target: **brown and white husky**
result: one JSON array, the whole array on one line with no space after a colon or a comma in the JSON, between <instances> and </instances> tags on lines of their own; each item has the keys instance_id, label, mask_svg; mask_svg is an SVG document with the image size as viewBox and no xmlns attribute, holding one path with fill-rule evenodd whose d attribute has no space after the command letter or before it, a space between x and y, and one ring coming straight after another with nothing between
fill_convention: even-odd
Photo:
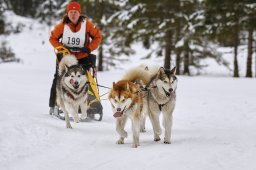
<instances>
[{"instance_id":1,"label":"brown and white husky","mask_svg":"<svg viewBox=\"0 0 256 170\"><path fill-rule=\"evenodd\" d=\"M130 119L132 123L133 141L132 147L136 148L141 144L139 143L140 127L141 113L143 105L142 104L142 95L139 91L139 85L128 80L122 80L115 83L114 82L111 90L109 94L109 99L111 103L113 112L114 113L113 115L116 119L116 130L118 133L120 137L117 141L117 144L124 144L124 138L128 137L127 136L127 132L124 129L128 118Z\"/></svg>"}]
</instances>

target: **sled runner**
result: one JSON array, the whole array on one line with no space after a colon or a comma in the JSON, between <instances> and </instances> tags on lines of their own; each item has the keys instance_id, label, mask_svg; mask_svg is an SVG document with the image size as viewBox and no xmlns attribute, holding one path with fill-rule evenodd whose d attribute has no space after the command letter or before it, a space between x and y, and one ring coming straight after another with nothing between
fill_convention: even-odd
<instances>
[{"instance_id":1,"label":"sled runner","mask_svg":"<svg viewBox=\"0 0 256 170\"><path fill-rule=\"evenodd\" d=\"M97 84L96 64L96 55L92 54L89 54L89 61L86 65L82 63L84 70L87 70L87 76L89 84L88 93L88 107L89 107L87 111L87 119L83 120L80 121L85 122L89 120L94 120L101 121L103 116L103 107L102 107ZM55 49L56 51L57 60L60 61L62 57L71 53L68 51L75 52L80 52L81 49L77 48L67 48L60 46ZM53 114L52 115L62 120L66 120L63 113L59 107L56 107ZM73 120L71 116L69 120ZM79 108L78 114L79 113L81 113Z\"/></svg>"}]
</instances>

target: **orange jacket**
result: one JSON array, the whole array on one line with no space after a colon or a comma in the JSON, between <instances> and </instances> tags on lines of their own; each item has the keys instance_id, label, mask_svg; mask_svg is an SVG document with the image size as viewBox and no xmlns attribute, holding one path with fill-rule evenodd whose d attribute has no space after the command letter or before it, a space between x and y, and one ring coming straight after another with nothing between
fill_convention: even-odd
<instances>
[{"instance_id":1,"label":"orange jacket","mask_svg":"<svg viewBox=\"0 0 256 170\"><path fill-rule=\"evenodd\" d=\"M102 36L99 29L90 21L86 17L86 35L84 47L86 47L90 49L90 51L97 49L102 39ZM64 23L62 20L61 22L57 24L53 30L51 31L51 35L49 40L53 47L55 48L59 46L62 46L62 43L59 41L63 34L64 28L64 24L66 24L70 27L71 31L76 32L80 30L81 26L81 22L80 22L76 25L72 24L71 22L67 23ZM78 52L80 53L70 53L77 57L77 59L80 59L88 56L88 54L83 52ZM90 39L91 37L92 41L90 43Z\"/></svg>"}]
</instances>

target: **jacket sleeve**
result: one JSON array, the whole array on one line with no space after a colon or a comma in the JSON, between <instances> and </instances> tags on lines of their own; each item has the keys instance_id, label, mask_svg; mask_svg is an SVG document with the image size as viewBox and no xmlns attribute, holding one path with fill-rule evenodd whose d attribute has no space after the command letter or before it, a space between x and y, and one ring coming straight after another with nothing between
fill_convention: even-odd
<instances>
[{"instance_id":1,"label":"jacket sleeve","mask_svg":"<svg viewBox=\"0 0 256 170\"><path fill-rule=\"evenodd\" d=\"M86 28L87 31L92 39L93 40L89 43L88 48L92 51L98 48L99 45L102 40L102 36L98 27L95 26L92 22L87 19Z\"/></svg>"},{"instance_id":2,"label":"jacket sleeve","mask_svg":"<svg viewBox=\"0 0 256 170\"><path fill-rule=\"evenodd\" d=\"M49 40L51 44L54 48L60 46L62 46L62 43L59 42L60 37L63 35L64 25L61 21L59 24L57 24L51 32L50 38Z\"/></svg>"}]
</instances>

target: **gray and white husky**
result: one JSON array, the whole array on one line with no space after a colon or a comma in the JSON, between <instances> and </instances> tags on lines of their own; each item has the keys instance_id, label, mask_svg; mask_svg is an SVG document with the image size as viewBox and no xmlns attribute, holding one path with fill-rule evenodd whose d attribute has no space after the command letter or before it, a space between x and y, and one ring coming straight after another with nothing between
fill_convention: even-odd
<instances>
[{"instance_id":1,"label":"gray and white husky","mask_svg":"<svg viewBox=\"0 0 256 170\"><path fill-rule=\"evenodd\" d=\"M78 62L74 55L66 55L61 61L59 65L58 71L57 88L57 105L63 110L65 118L67 128L72 128L71 123L70 125L69 114L73 115L74 122L79 123L80 119L78 113L79 106L81 108L82 116L81 114L81 119L85 119L87 116L87 92L89 87L88 80L86 72L81 65L78 65Z\"/></svg>"},{"instance_id":2,"label":"gray and white husky","mask_svg":"<svg viewBox=\"0 0 256 170\"><path fill-rule=\"evenodd\" d=\"M165 144L171 144L171 133L173 117L173 112L175 107L176 97L177 79L175 75L176 73L176 66L172 70L164 69L162 66L161 68L151 67L153 68L141 66L136 68L132 69L126 73L126 77L133 81L140 81L143 83L145 92L144 91L143 105L145 106L143 112L148 115L152 124L154 133L154 141L160 141L161 130L159 118L161 111L163 114L163 121L162 123L165 130L164 139ZM145 116L142 116L141 122L141 126L140 130L145 132Z\"/></svg>"}]
</instances>

